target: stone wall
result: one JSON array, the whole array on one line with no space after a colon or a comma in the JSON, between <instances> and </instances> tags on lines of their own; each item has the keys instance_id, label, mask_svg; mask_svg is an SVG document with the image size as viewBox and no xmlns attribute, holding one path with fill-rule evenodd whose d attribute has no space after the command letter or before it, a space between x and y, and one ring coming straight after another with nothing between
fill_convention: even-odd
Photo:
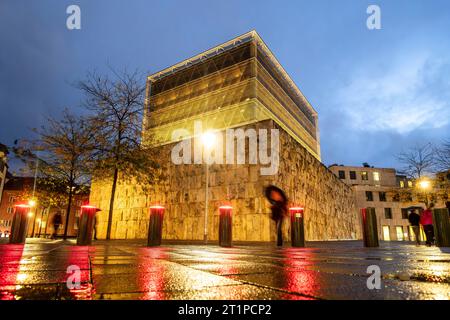
<instances>
[{"instance_id":1,"label":"stone wall","mask_svg":"<svg viewBox=\"0 0 450 320\"><path fill-rule=\"evenodd\" d=\"M260 165L222 165L214 164L209 166L209 188L208 239L218 240L218 207L226 201L233 206L233 241L275 241L275 226L269 217L269 204L263 195L264 186L273 183L284 189L292 203L305 206L305 231L307 240L353 239L362 237L356 213L353 191L341 181L284 131L280 128L280 166L277 176L260 176ZM198 240L203 239L205 201L205 165L175 165L169 160L173 144L161 147L161 172L166 176L156 185L151 187L151 191L145 194L137 182L129 183L119 183L117 190L112 228L112 239L143 239L147 238L148 218L148 207L152 204L163 204L166 208L163 226L163 239L175 239ZM99 238L105 238L111 186L111 179L93 179L90 202L101 208L98 230ZM242 127L245 128L275 128L276 124L271 119ZM284 233L287 238L289 234L289 223L285 223Z\"/></svg>"}]
</instances>

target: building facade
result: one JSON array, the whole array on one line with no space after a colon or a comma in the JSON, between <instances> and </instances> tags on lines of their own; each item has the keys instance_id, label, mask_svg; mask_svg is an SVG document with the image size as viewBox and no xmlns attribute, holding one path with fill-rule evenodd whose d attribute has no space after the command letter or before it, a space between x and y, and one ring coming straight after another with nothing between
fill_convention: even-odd
<instances>
[{"instance_id":1,"label":"building facade","mask_svg":"<svg viewBox=\"0 0 450 320\"><path fill-rule=\"evenodd\" d=\"M148 207L155 203L166 206L162 233L165 239L203 240L206 228L209 241L218 239L219 206L226 203L233 207L233 239L244 241L270 241L275 239L274 224L270 217L270 207L263 194L264 186L275 184L285 190L292 204L305 206L306 240L353 239L359 237L360 233L352 190L333 175L320 161L320 144L317 113L300 91L257 33L252 31L148 77L143 127L143 143L159 149L160 174L147 192L137 181L128 183L119 178L112 223L112 238L123 239L146 238L149 218ZM90 202L100 207L98 237L105 237L106 233L112 179L97 178L92 182ZM209 131L221 138L215 143L226 150L232 145L232 159L242 150L246 161L229 163L224 152L219 156L215 148L216 162L207 165L202 161L205 151L201 143L201 134ZM182 152L183 163L174 163L174 150L181 145L190 146ZM238 137L228 135L230 129L241 130L243 144L239 145ZM276 161L276 170L267 175L261 172ZM261 154L271 155L271 164L263 163ZM266 146L262 142L261 132L269 137ZM289 235L289 223L285 223L285 236ZM256 149L260 152L252 159ZM198 154L201 149L199 163Z\"/></svg>"},{"instance_id":2,"label":"building facade","mask_svg":"<svg viewBox=\"0 0 450 320\"><path fill-rule=\"evenodd\" d=\"M8 148L4 145L0 143L0 202L2 198L3 189L6 182L7 178L8 167L7 162ZM0 223L1 225L1 220Z\"/></svg>"},{"instance_id":3,"label":"building facade","mask_svg":"<svg viewBox=\"0 0 450 320\"><path fill-rule=\"evenodd\" d=\"M363 208L371 207L375 208L377 217L379 238L386 241L393 240L403 241L404 240L414 241L414 234L411 229L408 219L408 207L415 206L424 208L424 204L412 201L401 201L396 196L398 191L402 189L414 188L415 184L413 180L409 179L405 176L397 175L395 169L389 168L357 167L333 165L328 168L341 180L352 187L355 193L357 207L359 210Z\"/></svg>"}]
</instances>

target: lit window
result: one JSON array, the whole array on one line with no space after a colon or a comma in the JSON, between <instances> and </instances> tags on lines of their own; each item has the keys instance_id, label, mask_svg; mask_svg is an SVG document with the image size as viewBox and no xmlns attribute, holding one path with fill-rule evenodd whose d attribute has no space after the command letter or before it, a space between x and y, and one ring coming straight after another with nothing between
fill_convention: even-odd
<instances>
[{"instance_id":1,"label":"lit window","mask_svg":"<svg viewBox=\"0 0 450 320\"><path fill-rule=\"evenodd\" d=\"M364 171L362 171L361 174L361 179L364 180L368 180L368 172Z\"/></svg>"},{"instance_id":2,"label":"lit window","mask_svg":"<svg viewBox=\"0 0 450 320\"><path fill-rule=\"evenodd\" d=\"M400 181L400 187L403 188L405 187L404 181Z\"/></svg>"},{"instance_id":3,"label":"lit window","mask_svg":"<svg viewBox=\"0 0 450 320\"><path fill-rule=\"evenodd\" d=\"M396 231L397 239L398 241L402 241L404 240L403 227L401 226L396 226Z\"/></svg>"},{"instance_id":4,"label":"lit window","mask_svg":"<svg viewBox=\"0 0 450 320\"><path fill-rule=\"evenodd\" d=\"M380 181L380 176L379 172L373 172L373 177L374 181Z\"/></svg>"},{"instance_id":5,"label":"lit window","mask_svg":"<svg viewBox=\"0 0 450 320\"><path fill-rule=\"evenodd\" d=\"M412 188L413 186L412 180L411 182L409 179L408 183L408 187Z\"/></svg>"},{"instance_id":6,"label":"lit window","mask_svg":"<svg viewBox=\"0 0 450 320\"><path fill-rule=\"evenodd\" d=\"M383 231L383 239L386 241L390 241L390 227L388 226L384 226L382 227Z\"/></svg>"}]
</instances>

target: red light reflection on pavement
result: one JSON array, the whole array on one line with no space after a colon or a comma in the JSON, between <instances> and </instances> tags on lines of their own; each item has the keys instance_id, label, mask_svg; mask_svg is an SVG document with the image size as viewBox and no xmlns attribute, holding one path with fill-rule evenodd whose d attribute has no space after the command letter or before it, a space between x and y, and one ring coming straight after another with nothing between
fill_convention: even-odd
<instances>
[{"instance_id":1,"label":"red light reflection on pavement","mask_svg":"<svg viewBox=\"0 0 450 320\"><path fill-rule=\"evenodd\" d=\"M300 299L313 299L318 285L316 273L306 269L305 266L308 265L312 254L308 249L286 249L283 253L285 260L285 264L283 269L285 281L283 285L284 290L295 293L305 294L307 296L303 297L299 296ZM292 296L288 297L292 299Z\"/></svg>"},{"instance_id":2,"label":"red light reflection on pavement","mask_svg":"<svg viewBox=\"0 0 450 320\"><path fill-rule=\"evenodd\" d=\"M67 254L67 260L65 261L66 269L70 266L77 266L81 270L80 279L80 288L68 289L73 299L90 300L95 292L95 291L90 280L90 274L89 270L90 266L89 261L89 252L95 251L95 247L83 246L67 246L66 250L70 251ZM61 282L64 282L67 286L67 280L71 273L67 273L64 279L61 279Z\"/></svg>"},{"instance_id":3,"label":"red light reflection on pavement","mask_svg":"<svg viewBox=\"0 0 450 320\"><path fill-rule=\"evenodd\" d=\"M164 275L166 271L166 267L161 259L167 259L168 255L165 249L157 247L153 247L151 248L141 248L138 253L138 260L137 281L139 290L143 292L143 295L139 299L148 300L164 300L165 296L164 290L165 286L165 282Z\"/></svg>"}]
</instances>

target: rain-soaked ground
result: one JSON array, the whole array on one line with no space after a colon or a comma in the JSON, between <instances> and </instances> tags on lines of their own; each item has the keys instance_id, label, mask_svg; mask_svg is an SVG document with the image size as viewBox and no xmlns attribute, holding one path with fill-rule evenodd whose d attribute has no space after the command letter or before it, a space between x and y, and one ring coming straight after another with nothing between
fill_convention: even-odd
<instances>
[{"instance_id":1,"label":"rain-soaked ground","mask_svg":"<svg viewBox=\"0 0 450 320\"><path fill-rule=\"evenodd\" d=\"M309 242L306 248L276 248L270 244L256 244L222 248L214 245L182 244L166 244L157 248L146 247L144 241L96 241L92 247L79 247L74 245L74 241L28 239L26 245L8 245L0 242L0 299L248 299L450 299L450 248L417 247L413 244L401 242L382 242L380 248L364 248L360 241L338 242ZM381 289L369 289L366 282L375 283L367 272L368 266L377 265L381 271ZM67 286L68 275L67 270L69 266L80 270L81 287L70 290Z\"/></svg>"}]
</instances>

